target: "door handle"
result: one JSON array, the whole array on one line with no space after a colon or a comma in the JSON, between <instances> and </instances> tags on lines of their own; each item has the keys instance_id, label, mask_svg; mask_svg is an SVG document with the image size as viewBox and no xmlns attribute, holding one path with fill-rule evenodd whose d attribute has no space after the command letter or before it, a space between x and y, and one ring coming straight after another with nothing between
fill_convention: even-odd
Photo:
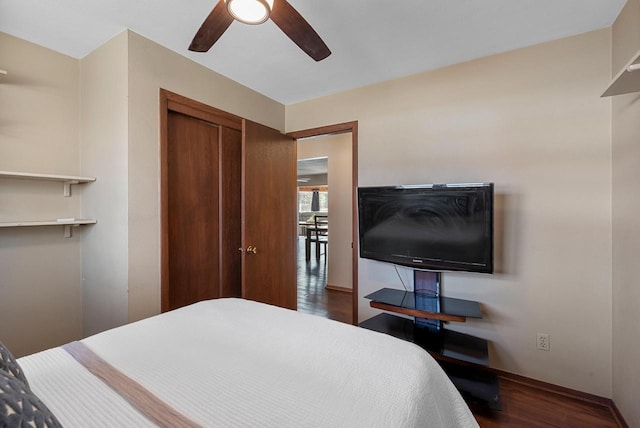
<instances>
[{"instance_id":1,"label":"door handle","mask_svg":"<svg viewBox=\"0 0 640 428\"><path fill-rule=\"evenodd\" d=\"M257 254L257 248L254 246L248 246L246 250L247 253L252 254Z\"/></svg>"}]
</instances>

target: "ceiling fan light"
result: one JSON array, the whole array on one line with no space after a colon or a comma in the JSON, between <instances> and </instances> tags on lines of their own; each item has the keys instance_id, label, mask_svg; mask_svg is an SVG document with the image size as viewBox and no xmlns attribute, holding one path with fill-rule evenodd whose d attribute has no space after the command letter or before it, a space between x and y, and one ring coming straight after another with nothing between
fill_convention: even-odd
<instances>
[{"instance_id":1,"label":"ceiling fan light","mask_svg":"<svg viewBox=\"0 0 640 428\"><path fill-rule=\"evenodd\" d=\"M269 18L273 4L273 0L225 0L228 12L237 20L247 24L260 24L264 22Z\"/></svg>"}]
</instances>

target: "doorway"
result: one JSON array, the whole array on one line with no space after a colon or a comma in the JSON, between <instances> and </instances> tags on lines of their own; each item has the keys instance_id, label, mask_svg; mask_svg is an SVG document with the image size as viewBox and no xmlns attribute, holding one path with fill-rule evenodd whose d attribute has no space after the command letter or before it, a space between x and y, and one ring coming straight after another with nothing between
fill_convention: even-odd
<instances>
[{"instance_id":1,"label":"doorway","mask_svg":"<svg viewBox=\"0 0 640 428\"><path fill-rule=\"evenodd\" d=\"M315 170L316 174L299 174L298 190L320 193L320 201L325 197L329 204L325 207L316 206L317 211L306 212L299 204L298 284L298 310L357 325L358 318L357 247L356 211L357 197L357 122L347 123L289 133L298 143L298 160L305 159L309 164L322 165L321 159L325 157L326 171ZM328 229L328 241L326 245L311 248L310 257L306 257L309 250L305 241L308 237L308 233L303 233L306 225L310 225L309 218L317 216L326 218Z\"/></svg>"}]
</instances>

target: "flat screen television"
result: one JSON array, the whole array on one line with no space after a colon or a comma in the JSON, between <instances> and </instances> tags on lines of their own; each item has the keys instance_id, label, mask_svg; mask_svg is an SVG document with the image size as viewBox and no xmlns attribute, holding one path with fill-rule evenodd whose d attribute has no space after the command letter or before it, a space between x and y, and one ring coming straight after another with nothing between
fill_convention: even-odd
<instances>
[{"instance_id":1,"label":"flat screen television","mask_svg":"<svg viewBox=\"0 0 640 428\"><path fill-rule=\"evenodd\" d=\"M425 270L493 273L493 183L466 183L373 187L359 187L358 193L359 240L361 257Z\"/></svg>"}]
</instances>

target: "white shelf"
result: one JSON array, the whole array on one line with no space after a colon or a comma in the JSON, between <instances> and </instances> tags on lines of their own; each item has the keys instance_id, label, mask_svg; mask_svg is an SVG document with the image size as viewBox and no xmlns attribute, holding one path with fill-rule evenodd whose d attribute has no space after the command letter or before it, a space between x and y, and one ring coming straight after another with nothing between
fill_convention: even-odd
<instances>
[{"instance_id":1,"label":"white shelf","mask_svg":"<svg viewBox=\"0 0 640 428\"><path fill-rule=\"evenodd\" d=\"M0 171L0 179L19 179L60 182L64 184L64 196L67 197L71 196L71 191L70 186L73 184L87 183L96 181L96 177L90 177L63 175L18 172L4 171ZM92 219L60 218L60 219L37 221L24 221L0 222L0 228L19 227L52 226L64 226L64 237L71 238L71 228L82 225L95 224L98 220Z\"/></svg>"},{"instance_id":2,"label":"white shelf","mask_svg":"<svg viewBox=\"0 0 640 428\"><path fill-rule=\"evenodd\" d=\"M70 176L64 175L45 174L37 173L11 172L12 171L0 171L0 178L13 179L23 179L32 180L49 181L62 182L64 185L64 196L68 198L71 194L70 186L73 184L79 184L97 181L95 177Z\"/></svg>"},{"instance_id":3,"label":"white shelf","mask_svg":"<svg viewBox=\"0 0 640 428\"><path fill-rule=\"evenodd\" d=\"M17 227L51 226L64 226L64 235L67 239L71 237L71 227L77 227L81 225L96 224L98 220L92 219L76 219L72 220L67 220L61 221L55 220L33 221L0 222L0 228Z\"/></svg>"},{"instance_id":4,"label":"white shelf","mask_svg":"<svg viewBox=\"0 0 640 428\"><path fill-rule=\"evenodd\" d=\"M40 226L67 226L93 224L97 223L97 220L93 219L74 219L76 220L62 221L53 220L35 221L26 221L4 222L0 222L0 227L17 227Z\"/></svg>"},{"instance_id":5,"label":"white shelf","mask_svg":"<svg viewBox=\"0 0 640 428\"><path fill-rule=\"evenodd\" d=\"M636 92L640 92L640 51L638 51L616 76L605 92L603 93L601 97L605 97L626 94Z\"/></svg>"}]
</instances>

